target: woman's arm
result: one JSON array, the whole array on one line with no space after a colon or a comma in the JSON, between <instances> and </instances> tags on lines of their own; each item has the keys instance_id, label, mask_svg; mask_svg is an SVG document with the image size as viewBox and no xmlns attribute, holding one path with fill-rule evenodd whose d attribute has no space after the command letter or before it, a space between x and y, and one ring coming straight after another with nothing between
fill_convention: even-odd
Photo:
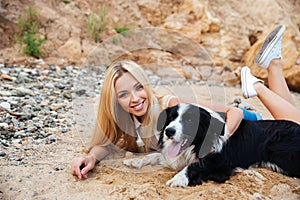
<instances>
[{"instance_id":1,"label":"woman's arm","mask_svg":"<svg viewBox=\"0 0 300 200\"><path fill-rule=\"evenodd\" d=\"M109 152L105 147L99 146L94 146L92 148L87 156L83 156L77 157L73 159L71 169L71 173L75 176L76 176L80 179L84 178L88 178L88 172L94 168L96 163L104 159L109 153Z\"/></svg>"},{"instance_id":2,"label":"woman's arm","mask_svg":"<svg viewBox=\"0 0 300 200\"><path fill-rule=\"evenodd\" d=\"M89 155L90 155L95 159L96 159L97 162L103 160L109 153L109 152L106 147L101 146L97 146L97 145L93 147L92 148L89 153Z\"/></svg>"},{"instance_id":3,"label":"woman's arm","mask_svg":"<svg viewBox=\"0 0 300 200\"><path fill-rule=\"evenodd\" d=\"M243 111L239 108L238 108L231 106L226 106L207 104L199 104L211 109L217 112L224 112L226 113L226 117L227 133L225 133L228 138L236 131L240 124L240 123L244 117Z\"/></svg>"},{"instance_id":4,"label":"woman's arm","mask_svg":"<svg viewBox=\"0 0 300 200\"><path fill-rule=\"evenodd\" d=\"M225 112L226 114L226 122L228 134L227 132L226 135L229 138L236 130L240 124L240 123L244 117L243 111L241 109L231 106L224 106L218 105L206 104L202 103L204 104L198 104L204 106L213 110L217 112ZM170 107L177 105L179 103L180 103L179 99L175 97L174 97L170 99L168 105Z\"/></svg>"},{"instance_id":5,"label":"woman's arm","mask_svg":"<svg viewBox=\"0 0 300 200\"><path fill-rule=\"evenodd\" d=\"M226 115L226 122L228 134L227 136L228 138L236 131L239 126L241 122L244 117L243 111L241 109L231 106L226 106L226 111L225 109Z\"/></svg>"},{"instance_id":6,"label":"woman's arm","mask_svg":"<svg viewBox=\"0 0 300 200\"><path fill-rule=\"evenodd\" d=\"M204 106L213 110L217 112L224 112L226 113L226 117L227 133L225 133L228 138L236 131L240 124L240 123L244 117L243 111L239 108L238 108L231 106L225 106L214 104L209 104L201 102L202 103L198 103L198 105Z\"/></svg>"}]
</instances>

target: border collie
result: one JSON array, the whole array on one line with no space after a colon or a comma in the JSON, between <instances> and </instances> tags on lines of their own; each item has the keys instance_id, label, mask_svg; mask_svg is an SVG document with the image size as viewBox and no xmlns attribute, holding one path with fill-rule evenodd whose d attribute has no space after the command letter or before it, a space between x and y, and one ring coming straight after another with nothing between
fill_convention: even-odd
<instances>
[{"instance_id":1,"label":"border collie","mask_svg":"<svg viewBox=\"0 0 300 200\"><path fill-rule=\"evenodd\" d=\"M170 187L185 187L189 185L198 185L205 181L211 180L222 183L229 179L233 173L235 168L247 168L251 166L266 167L283 174L300 178L300 125L290 121L282 120L268 120L252 121L242 120L240 126L230 138L227 138L227 130L224 117L224 113L218 113L206 108L190 104L181 104L167 109L160 113L157 127L160 132L159 144L161 149L161 153L156 153L150 154L142 158L136 158L124 160L124 164L131 167L139 168L146 165L153 165L158 164L180 171L175 176L166 183Z\"/></svg>"}]
</instances>

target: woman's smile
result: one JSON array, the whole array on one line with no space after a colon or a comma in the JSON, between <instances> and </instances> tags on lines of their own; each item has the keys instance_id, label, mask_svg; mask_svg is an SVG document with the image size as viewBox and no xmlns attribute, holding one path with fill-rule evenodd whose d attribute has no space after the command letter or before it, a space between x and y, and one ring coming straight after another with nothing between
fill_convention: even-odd
<instances>
[{"instance_id":1,"label":"woman's smile","mask_svg":"<svg viewBox=\"0 0 300 200\"><path fill-rule=\"evenodd\" d=\"M138 111L142 110L144 105L144 101L143 101L140 103L136 104L133 106L130 107L132 108L136 111Z\"/></svg>"}]
</instances>

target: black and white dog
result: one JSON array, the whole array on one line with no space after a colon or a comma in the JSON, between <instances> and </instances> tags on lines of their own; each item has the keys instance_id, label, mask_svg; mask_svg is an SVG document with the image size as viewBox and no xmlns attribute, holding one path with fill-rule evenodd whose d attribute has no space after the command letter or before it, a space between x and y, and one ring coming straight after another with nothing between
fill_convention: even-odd
<instances>
[{"instance_id":1,"label":"black and white dog","mask_svg":"<svg viewBox=\"0 0 300 200\"><path fill-rule=\"evenodd\" d=\"M159 164L177 170L182 170L166 183L172 187L185 187L189 185L200 185L203 181L212 180L221 183L229 179L236 167L247 168L254 165L261 167L266 167L289 176L294 176L300 178L300 125L290 121L280 120L271 120L251 121L243 120L234 134L228 140L225 121L221 114L206 108L190 104L180 104L174 107L168 108L161 113L158 120L158 127L160 134L159 144L161 148L161 153L154 153L142 158L136 158L125 160L124 164L128 166L139 168L145 165L150 165Z\"/></svg>"}]
</instances>

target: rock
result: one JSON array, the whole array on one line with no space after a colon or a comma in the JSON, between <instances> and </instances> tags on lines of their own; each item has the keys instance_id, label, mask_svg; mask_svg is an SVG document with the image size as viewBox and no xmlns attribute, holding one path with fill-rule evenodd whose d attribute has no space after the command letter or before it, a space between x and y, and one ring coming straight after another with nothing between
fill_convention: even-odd
<instances>
[{"instance_id":1,"label":"rock","mask_svg":"<svg viewBox=\"0 0 300 200\"><path fill-rule=\"evenodd\" d=\"M0 104L0 108L1 108L9 112L11 111L11 105L7 102L1 102Z\"/></svg>"},{"instance_id":2,"label":"rock","mask_svg":"<svg viewBox=\"0 0 300 200\"><path fill-rule=\"evenodd\" d=\"M80 38L78 37L71 37L73 38L69 38L67 42L58 49L58 51L60 54L62 56L69 59L74 60L80 60L81 55L81 51Z\"/></svg>"},{"instance_id":3,"label":"rock","mask_svg":"<svg viewBox=\"0 0 300 200\"><path fill-rule=\"evenodd\" d=\"M26 88L22 87L18 87L17 89L16 87L16 95L20 97L23 97L27 95L33 96L34 94L31 89Z\"/></svg>"},{"instance_id":4,"label":"rock","mask_svg":"<svg viewBox=\"0 0 300 200\"><path fill-rule=\"evenodd\" d=\"M288 48L291 53L284 57L291 61L293 66L299 65L299 56L294 60L294 55L298 52L300 44L298 26L299 22L295 18L300 11L299 2L284 0L280 3L271 1L264 2L261 7L251 7L254 1L246 0L238 4L233 1L202 1L188 0L182 1L157 1L145 0L137 2L122 2L115 0L109 3L103 24L104 28L100 32L101 40L105 41L116 36L115 26L130 27L134 23L134 29L148 27L167 28L191 39L208 50L212 60L217 65L230 66L233 70L246 63L252 66L253 62L249 62L245 53L249 52L251 57L256 55L248 50L254 46L257 41L261 41L264 35L276 24L286 24L288 41L297 48ZM72 3L64 5L60 4L58 10L53 4L46 1L35 1L35 5L40 15L42 26L38 32L47 35L47 46L44 59L51 63L60 66L77 62L83 63L94 52L93 59L87 60L105 63L107 58L95 52L96 43L89 36L86 26L86 16L92 12L93 8L102 6L102 2L80 2L80 9L77 3ZM4 67L8 63L18 64L26 62L26 66L35 66L48 67L42 59L29 59L21 55L12 45L14 41L11 35L16 26L16 17L21 15L26 5L10 0L5 7L5 28L0 27L3 36L1 56ZM298 72L293 72L297 67L284 69L288 84L294 90L298 91ZM213 76L214 81L224 81L228 84L235 85L239 84L239 77L229 75L230 72L226 72L223 77ZM103 54L111 55L113 51L120 51L122 55L134 52L115 47L116 48L106 48L105 52L97 51ZM162 36L168 46L173 43L168 36ZM177 49L188 49L189 45L180 46L174 45ZM266 72L256 74L266 77ZM25 81L32 81L29 77L25 77ZM141 57L133 55L137 61ZM274 15L264 15L269 12ZM132 40L131 44L139 41ZM6 69L6 73L13 77ZM149 42L155 43L157 41L153 40ZM286 64L290 67L290 61Z\"/></svg>"},{"instance_id":5,"label":"rock","mask_svg":"<svg viewBox=\"0 0 300 200\"><path fill-rule=\"evenodd\" d=\"M0 153L0 157L5 157L6 155L6 153L2 151Z\"/></svg>"},{"instance_id":6,"label":"rock","mask_svg":"<svg viewBox=\"0 0 300 200\"><path fill-rule=\"evenodd\" d=\"M68 99L72 99L72 95L69 93L64 93L63 96Z\"/></svg>"},{"instance_id":7,"label":"rock","mask_svg":"<svg viewBox=\"0 0 300 200\"><path fill-rule=\"evenodd\" d=\"M55 87L53 83L47 83L46 82L45 87L50 89L54 89Z\"/></svg>"},{"instance_id":8,"label":"rock","mask_svg":"<svg viewBox=\"0 0 300 200\"><path fill-rule=\"evenodd\" d=\"M286 81L290 89L294 91L300 92L300 65L294 65L291 70L285 71L285 75Z\"/></svg>"},{"instance_id":9,"label":"rock","mask_svg":"<svg viewBox=\"0 0 300 200\"><path fill-rule=\"evenodd\" d=\"M163 26L168 29L171 29L180 30L186 26L187 26L187 19L185 14L171 14L173 15L169 15L165 20L165 22Z\"/></svg>"},{"instance_id":10,"label":"rock","mask_svg":"<svg viewBox=\"0 0 300 200\"><path fill-rule=\"evenodd\" d=\"M6 146L7 148L9 145L6 139L1 139L0 141L2 145Z\"/></svg>"},{"instance_id":11,"label":"rock","mask_svg":"<svg viewBox=\"0 0 300 200\"><path fill-rule=\"evenodd\" d=\"M0 123L0 128L7 129L9 126L7 123Z\"/></svg>"},{"instance_id":12,"label":"rock","mask_svg":"<svg viewBox=\"0 0 300 200\"><path fill-rule=\"evenodd\" d=\"M253 196L254 198L258 200L262 200L262 196L258 193L254 193Z\"/></svg>"},{"instance_id":13,"label":"rock","mask_svg":"<svg viewBox=\"0 0 300 200\"><path fill-rule=\"evenodd\" d=\"M6 74L1 74L1 78L5 80L13 81L13 77L10 76Z\"/></svg>"},{"instance_id":14,"label":"rock","mask_svg":"<svg viewBox=\"0 0 300 200\"><path fill-rule=\"evenodd\" d=\"M7 91L0 91L0 96L11 96L13 94L11 92Z\"/></svg>"}]
</instances>

